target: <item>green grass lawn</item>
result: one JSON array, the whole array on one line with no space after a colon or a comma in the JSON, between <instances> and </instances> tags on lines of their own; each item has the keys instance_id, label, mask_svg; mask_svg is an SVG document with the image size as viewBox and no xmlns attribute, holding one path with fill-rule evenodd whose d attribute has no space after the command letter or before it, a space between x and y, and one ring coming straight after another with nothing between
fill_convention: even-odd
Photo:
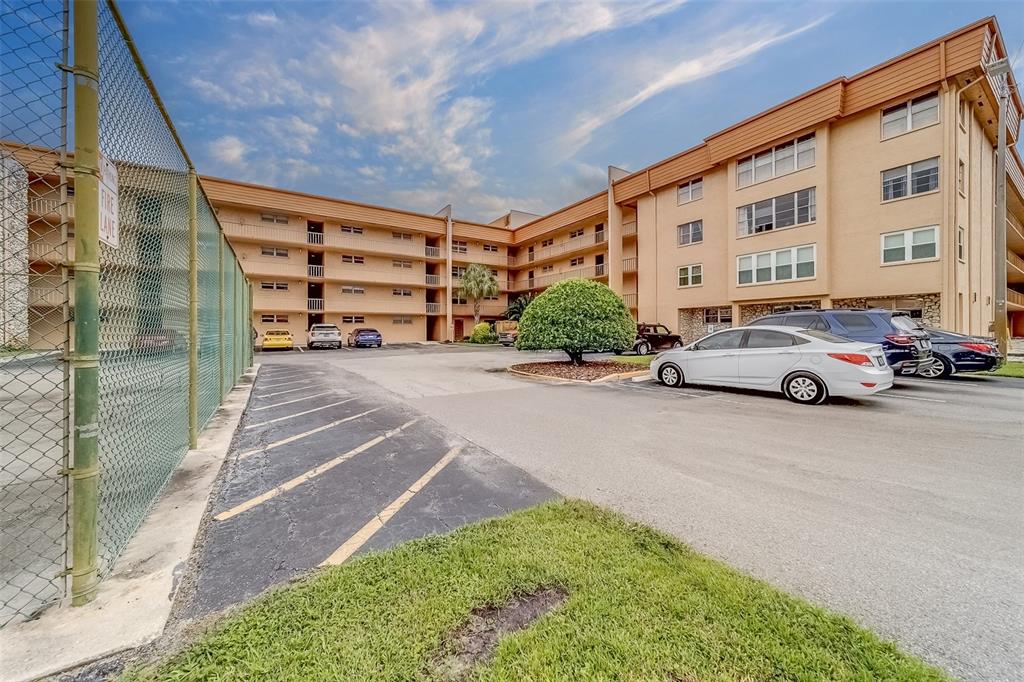
<instances>
[{"instance_id":1,"label":"green grass lawn","mask_svg":"<svg viewBox=\"0 0 1024 682\"><path fill-rule=\"evenodd\" d=\"M624 355L620 356L614 356L610 358L612 361L629 364L639 365L645 367L649 367L655 356L653 355L640 356L632 355Z\"/></svg>"},{"instance_id":2,"label":"green grass lawn","mask_svg":"<svg viewBox=\"0 0 1024 682\"><path fill-rule=\"evenodd\" d=\"M429 680L434 669L428 664L450 632L461 626L475 607L504 602L545 585L563 587L570 595L563 605L500 642L491 661L474 667L468 680L686 680L943 680L948 678L848 620L790 596L694 552L672 538L582 502L559 501L414 542L323 571L302 582L271 592L224 622L191 647L154 668L130 671L124 680Z\"/></svg>"},{"instance_id":3,"label":"green grass lawn","mask_svg":"<svg viewBox=\"0 0 1024 682\"><path fill-rule=\"evenodd\" d=\"M997 370L986 374L994 376L1004 376L1020 378L1024 378L1024 362L1007 362Z\"/></svg>"}]
</instances>

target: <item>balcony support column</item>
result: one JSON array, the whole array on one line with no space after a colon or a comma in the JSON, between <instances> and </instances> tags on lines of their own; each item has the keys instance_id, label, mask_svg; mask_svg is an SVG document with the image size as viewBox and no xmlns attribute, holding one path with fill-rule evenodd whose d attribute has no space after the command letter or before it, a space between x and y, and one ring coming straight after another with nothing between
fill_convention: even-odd
<instances>
[{"instance_id":1,"label":"balcony support column","mask_svg":"<svg viewBox=\"0 0 1024 682\"><path fill-rule=\"evenodd\" d=\"M607 223L606 232L608 240L608 286L619 296L623 296L623 279L622 246L623 233L622 220L622 208L615 202L613 182L626 175L626 171L609 165L607 179Z\"/></svg>"}]
</instances>

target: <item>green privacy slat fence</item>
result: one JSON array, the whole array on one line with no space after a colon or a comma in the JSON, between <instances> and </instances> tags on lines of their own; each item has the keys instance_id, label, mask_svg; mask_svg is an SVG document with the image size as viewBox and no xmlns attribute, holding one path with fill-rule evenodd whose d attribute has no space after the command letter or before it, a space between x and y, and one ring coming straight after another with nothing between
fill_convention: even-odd
<instances>
[{"instance_id":1,"label":"green privacy slat fence","mask_svg":"<svg viewBox=\"0 0 1024 682\"><path fill-rule=\"evenodd\" d=\"M0 579L0 626L26 618L68 595L67 575L73 568L95 564L100 576L109 574L190 446L190 393L198 405L195 428L202 430L251 361L249 286L204 192L189 194L190 161L159 100L113 3L74 2L74 10L97 12L99 105L96 114L100 153L117 169L118 245L99 245L99 317L94 325L79 324L79 329L95 328L99 346L98 501L96 524L84 528L98 539L95 557L70 553L71 533L87 517L70 512L67 473L75 460L70 427L76 404L67 359L74 356L74 227L82 238L97 216L75 215L71 150L67 135L68 79L58 65L71 63L66 45L74 43L67 4L61 0L0 1L3 105L0 109L0 459ZM190 385L190 348L197 349L196 382ZM190 261L190 228L197 231L195 262ZM190 326L190 305L197 302L196 328ZM190 201L194 201L196 221L190 224ZM196 288L189 285L192 267L196 269ZM75 119L91 118L76 109Z\"/></svg>"}]
</instances>

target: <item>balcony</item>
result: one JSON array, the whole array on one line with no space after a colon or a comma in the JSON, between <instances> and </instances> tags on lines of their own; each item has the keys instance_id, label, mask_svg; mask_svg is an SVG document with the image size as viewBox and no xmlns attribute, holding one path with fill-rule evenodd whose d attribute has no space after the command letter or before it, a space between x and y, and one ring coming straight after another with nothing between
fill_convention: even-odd
<instances>
[{"instance_id":1,"label":"balcony","mask_svg":"<svg viewBox=\"0 0 1024 682\"><path fill-rule=\"evenodd\" d=\"M324 278L324 265L307 265L307 276L311 278Z\"/></svg>"},{"instance_id":2,"label":"balcony","mask_svg":"<svg viewBox=\"0 0 1024 682\"><path fill-rule=\"evenodd\" d=\"M488 302L481 302L480 307L480 316L493 317L502 315L508 307L500 303ZM466 304L453 304L453 315L459 316L472 317L474 313L472 301Z\"/></svg>"},{"instance_id":3,"label":"balcony","mask_svg":"<svg viewBox=\"0 0 1024 682\"><path fill-rule=\"evenodd\" d=\"M588 234L546 247L515 257L510 256L507 263L511 266L518 266L530 263L536 263L565 255L574 252L601 245L606 242L605 231Z\"/></svg>"},{"instance_id":4,"label":"balcony","mask_svg":"<svg viewBox=\"0 0 1024 682\"><path fill-rule=\"evenodd\" d=\"M220 221L225 235L227 238L271 244L300 245L308 244L307 238L298 230L283 226L272 227L264 225L257 225L227 221Z\"/></svg>"},{"instance_id":5,"label":"balcony","mask_svg":"<svg viewBox=\"0 0 1024 682\"><path fill-rule=\"evenodd\" d=\"M411 297L385 296L351 295L333 296L326 300L324 310L331 313L358 314L368 314L372 313L387 314L424 314L425 304L421 298Z\"/></svg>"},{"instance_id":6,"label":"balcony","mask_svg":"<svg viewBox=\"0 0 1024 682\"><path fill-rule=\"evenodd\" d=\"M398 284L423 287L425 283L425 275L415 272L411 269L399 268L371 269L356 265L343 264L341 268L334 266L328 271L326 279L347 283Z\"/></svg>"},{"instance_id":7,"label":"balcony","mask_svg":"<svg viewBox=\"0 0 1024 682\"><path fill-rule=\"evenodd\" d=\"M520 292L543 288L562 280L577 278L600 278L607 274L604 264L544 275L520 281L512 282L510 290Z\"/></svg>"},{"instance_id":8,"label":"balcony","mask_svg":"<svg viewBox=\"0 0 1024 682\"><path fill-rule=\"evenodd\" d=\"M1007 304L1009 309L1024 311L1024 294L1008 288L1007 293Z\"/></svg>"},{"instance_id":9,"label":"balcony","mask_svg":"<svg viewBox=\"0 0 1024 682\"><path fill-rule=\"evenodd\" d=\"M445 314L445 308L444 303L438 302L425 302L425 311L427 315L441 314Z\"/></svg>"},{"instance_id":10,"label":"balcony","mask_svg":"<svg viewBox=\"0 0 1024 682\"><path fill-rule=\"evenodd\" d=\"M1007 281L1011 283L1018 284L1024 283L1024 259L1011 251L1007 251Z\"/></svg>"},{"instance_id":11,"label":"balcony","mask_svg":"<svg viewBox=\"0 0 1024 682\"><path fill-rule=\"evenodd\" d=\"M624 222L622 225L622 233L624 237L629 236L635 236L637 233L637 223L634 219L634 221Z\"/></svg>"},{"instance_id":12,"label":"balcony","mask_svg":"<svg viewBox=\"0 0 1024 682\"><path fill-rule=\"evenodd\" d=\"M67 296L64 290L64 286L58 282L54 282L52 286L29 286L28 291L28 305L31 307L61 307L67 300Z\"/></svg>"},{"instance_id":13,"label":"balcony","mask_svg":"<svg viewBox=\"0 0 1024 682\"><path fill-rule=\"evenodd\" d=\"M636 309L637 307L638 294L634 292L632 293L627 293L623 294L623 299L628 308L632 309Z\"/></svg>"},{"instance_id":14,"label":"balcony","mask_svg":"<svg viewBox=\"0 0 1024 682\"><path fill-rule=\"evenodd\" d=\"M53 221L59 221L61 201L57 198L45 197L30 197L28 203L28 213L31 215L49 219ZM67 201L67 210L68 218L73 220L75 216L74 200Z\"/></svg>"},{"instance_id":15,"label":"balcony","mask_svg":"<svg viewBox=\"0 0 1024 682\"><path fill-rule=\"evenodd\" d=\"M253 294L253 310L259 312L272 312L276 313L285 312L306 312L310 310L309 300L302 297L296 292L269 291L255 288Z\"/></svg>"},{"instance_id":16,"label":"balcony","mask_svg":"<svg viewBox=\"0 0 1024 682\"><path fill-rule=\"evenodd\" d=\"M508 256L494 252L478 251L473 253L457 252L453 250L452 257L453 261L463 263L476 263L500 266L505 267L508 263Z\"/></svg>"},{"instance_id":17,"label":"balcony","mask_svg":"<svg viewBox=\"0 0 1024 682\"><path fill-rule=\"evenodd\" d=\"M320 232L306 232L307 240L307 244L316 245L324 245L324 233Z\"/></svg>"},{"instance_id":18,"label":"balcony","mask_svg":"<svg viewBox=\"0 0 1024 682\"><path fill-rule=\"evenodd\" d=\"M638 259L634 257L635 258L628 258L623 260L623 273L633 273L637 272L638 264Z\"/></svg>"},{"instance_id":19,"label":"balcony","mask_svg":"<svg viewBox=\"0 0 1024 682\"><path fill-rule=\"evenodd\" d=\"M513 281L498 279L499 291L509 291L513 285ZM457 291L461 285L461 278L457 277L452 277L452 290Z\"/></svg>"},{"instance_id":20,"label":"balcony","mask_svg":"<svg viewBox=\"0 0 1024 682\"><path fill-rule=\"evenodd\" d=\"M441 275L427 274L424 277L425 284L428 286L442 286L446 285L442 281Z\"/></svg>"},{"instance_id":21,"label":"balcony","mask_svg":"<svg viewBox=\"0 0 1024 682\"><path fill-rule=\"evenodd\" d=\"M268 259L258 258L241 259L240 263L246 275L253 276L274 276L295 279L303 279L308 276L306 266L296 259L280 258Z\"/></svg>"},{"instance_id":22,"label":"balcony","mask_svg":"<svg viewBox=\"0 0 1024 682\"><path fill-rule=\"evenodd\" d=\"M432 259L438 259L442 258L442 251L440 247L432 246L424 246L424 257Z\"/></svg>"},{"instance_id":23,"label":"balcony","mask_svg":"<svg viewBox=\"0 0 1024 682\"><path fill-rule=\"evenodd\" d=\"M1007 214L1007 244L1008 248L1018 253L1024 253L1024 227L1012 216Z\"/></svg>"},{"instance_id":24,"label":"balcony","mask_svg":"<svg viewBox=\"0 0 1024 682\"><path fill-rule=\"evenodd\" d=\"M307 310L309 311L322 312L324 309L324 298L307 298Z\"/></svg>"}]
</instances>

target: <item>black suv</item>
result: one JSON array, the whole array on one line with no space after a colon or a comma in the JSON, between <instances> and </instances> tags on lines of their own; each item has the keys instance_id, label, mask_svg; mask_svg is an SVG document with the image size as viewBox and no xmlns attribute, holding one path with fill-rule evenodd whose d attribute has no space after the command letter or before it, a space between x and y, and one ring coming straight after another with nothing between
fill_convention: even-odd
<instances>
[{"instance_id":1,"label":"black suv","mask_svg":"<svg viewBox=\"0 0 1024 682\"><path fill-rule=\"evenodd\" d=\"M775 314L757 319L750 325L778 325L820 330L853 340L880 344L884 351L887 362L897 374L915 374L920 366L930 365L933 361L929 335L908 317L881 309L823 309L819 310L804 310Z\"/></svg>"},{"instance_id":2,"label":"black suv","mask_svg":"<svg viewBox=\"0 0 1024 682\"><path fill-rule=\"evenodd\" d=\"M680 335L672 333L665 325L640 323L637 326L637 333L632 350L638 355L648 355L654 350L660 350L682 346L682 340ZM621 354L623 350L616 350L615 354Z\"/></svg>"}]
</instances>

